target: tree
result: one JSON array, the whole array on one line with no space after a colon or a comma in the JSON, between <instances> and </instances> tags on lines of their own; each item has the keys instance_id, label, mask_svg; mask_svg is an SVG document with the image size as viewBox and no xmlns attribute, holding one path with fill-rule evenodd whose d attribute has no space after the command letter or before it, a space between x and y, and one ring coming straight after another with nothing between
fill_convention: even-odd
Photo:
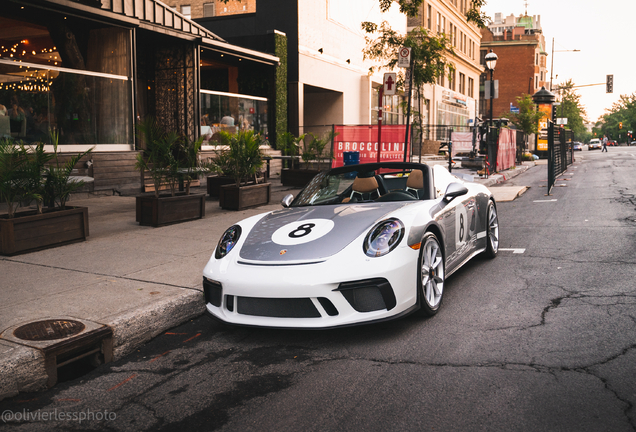
<instances>
[{"instance_id":1,"label":"tree","mask_svg":"<svg viewBox=\"0 0 636 432\"><path fill-rule=\"evenodd\" d=\"M455 54L449 41L444 35L436 36L430 36L425 28L418 27L404 35L397 32L390 28L389 24L385 21L379 26L370 22L363 22L362 27L365 32L377 37L365 36L366 46L363 52L363 58L379 61L380 66L370 68L371 73L383 68L390 70L396 68L398 60L398 52L401 47L411 47L413 89L419 102L422 98L422 85L427 84L433 84L439 76L443 75L447 69L452 72L453 67L446 57L450 54ZM413 113L419 133L420 147L422 143L423 119L420 111L416 109ZM405 76L402 69L398 73L398 88L403 87L405 83Z\"/></svg>"},{"instance_id":2,"label":"tree","mask_svg":"<svg viewBox=\"0 0 636 432\"><path fill-rule=\"evenodd\" d=\"M470 6L466 12L466 17L468 22L472 22L482 28L486 28L486 22L491 19L481 12L481 7L487 4L487 0L470 0ZM418 15L420 7L423 3L423 0L397 0L400 8L400 12L410 17L414 17ZM382 12L387 12L391 7L395 1L395 0L379 0L380 8Z\"/></svg>"},{"instance_id":3,"label":"tree","mask_svg":"<svg viewBox=\"0 0 636 432\"><path fill-rule=\"evenodd\" d=\"M588 133L585 124L586 112L580 100L581 96L576 93L575 86L572 80L568 80L567 82L559 87L559 91L561 102L560 106L557 107L557 117L567 118L567 128L573 131L575 141L582 141L586 138Z\"/></svg>"},{"instance_id":4,"label":"tree","mask_svg":"<svg viewBox=\"0 0 636 432\"><path fill-rule=\"evenodd\" d=\"M519 113L511 112L506 115L516 127L527 135L538 133L538 124L543 115L542 113L537 110L531 95L527 94L524 94L516 98L517 104L519 108Z\"/></svg>"},{"instance_id":5,"label":"tree","mask_svg":"<svg viewBox=\"0 0 636 432\"><path fill-rule=\"evenodd\" d=\"M611 109L606 112L596 124L593 130L597 135L597 137L601 137L606 134L609 139L618 140L622 142L634 139L627 136L628 131L636 131L636 93L629 95L621 95L618 102L614 103ZM618 127L622 122L622 129Z\"/></svg>"}]
</instances>

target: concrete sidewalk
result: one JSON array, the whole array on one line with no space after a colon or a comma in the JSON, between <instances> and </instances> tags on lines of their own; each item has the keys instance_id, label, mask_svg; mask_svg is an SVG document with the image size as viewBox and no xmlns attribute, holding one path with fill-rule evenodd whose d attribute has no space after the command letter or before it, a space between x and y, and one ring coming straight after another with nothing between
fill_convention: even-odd
<instances>
[{"instance_id":1,"label":"concrete sidewalk","mask_svg":"<svg viewBox=\"0 0 636 432\"><path fill-rule=\"evenodd\" d=\"M84 331L113 330L109 342L113 360L121 358L164 331L203 313L202 272L225 228L244 218L280 208L280 200L288 193L297 194L300 190L283 187L278 180L273 180L271 205L237 212L221 210L216 199L207 198L205 219L157 228L139 226L135 220L135 198L115 196L74 200L70 204L89 207L90 236L87 241L17 256L0 258L0 265L2 301L0 305L0 400L25 391L40 390L51 384L51 359L47 357L46 343L28 342L15 337L12 331L25 324L49 319L78 321L87 327ZM478 182L490 187L528 170L528 164L502 174L492 175L487 179L473 178ZM509 188L492 188L497 200L505 200L504 194L517 196L518 192L503 190ZM466 177L471 175L469 170L459 168L452 171ZM426 161L433 165L439 161Z\"/></svg>"}]
</instances>

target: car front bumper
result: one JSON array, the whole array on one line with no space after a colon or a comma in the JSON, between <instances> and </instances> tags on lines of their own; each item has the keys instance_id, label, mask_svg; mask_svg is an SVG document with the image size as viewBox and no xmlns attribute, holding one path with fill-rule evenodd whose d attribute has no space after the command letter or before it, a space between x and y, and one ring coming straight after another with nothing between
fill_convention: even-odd
<instances>
[{"instance_id":1,"label":"car front bumper","mask_svg":"<svg viewBox=\"0 0 636 432\"><path fill-rule=\"evenodd\" d=\"M347 326L398 318L417 309L417 262L419 251L403 246L383 257L370 258L363 255L355 260L345 259L346 253L339 254L322 262L290 265L256 265L227 257L218 260L213 257L204 269L204 288L207 312L215 318L230 324L264 327L289 328L327 328Z\"/></svg>"}]
</instances>

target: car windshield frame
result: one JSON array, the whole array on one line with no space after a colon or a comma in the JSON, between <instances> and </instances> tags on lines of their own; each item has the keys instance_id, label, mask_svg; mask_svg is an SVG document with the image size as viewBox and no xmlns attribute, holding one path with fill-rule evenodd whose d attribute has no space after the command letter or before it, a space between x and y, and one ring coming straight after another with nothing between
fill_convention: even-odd
<instances>
[{"instance_id":1,"label":"car windshield frame","mask_svg":"<svg viewBox=\"0 0 636 432\"><path fill-rule=\"evenodd\" d=\"M431 169L428 165L408 162L382 162L376 163L344 166L321 172L314 177L293 200L289 207L301 207L325 205L357 204L372 202L401 201L414 201L430 199L433 193ZM407 187L409 176L415 169L422 172L421 189ZM354 181L357 186L364 185L361 191L354 190ZM415 182L415 177L411 183Z\"/></svg>"}]
</instances>

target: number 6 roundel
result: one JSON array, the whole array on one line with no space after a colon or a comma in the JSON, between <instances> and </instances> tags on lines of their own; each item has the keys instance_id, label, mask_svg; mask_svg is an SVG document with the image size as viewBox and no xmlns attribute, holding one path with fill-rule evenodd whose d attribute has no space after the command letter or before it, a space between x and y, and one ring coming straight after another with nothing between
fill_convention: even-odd
<instances>
[{"instance_id":1,"label":"number 6 roundel","mask_svg":"<svg viewBox=\"0 0 636 432\"><path fill-rule=\"evenodd\" d=\"M307 219L294 222L285 225L275 231L271 238L274 243L285 246L302 244L317 240L330 232L334 226L334 221L327 219Z\"/></svg>"}]
</instances>

